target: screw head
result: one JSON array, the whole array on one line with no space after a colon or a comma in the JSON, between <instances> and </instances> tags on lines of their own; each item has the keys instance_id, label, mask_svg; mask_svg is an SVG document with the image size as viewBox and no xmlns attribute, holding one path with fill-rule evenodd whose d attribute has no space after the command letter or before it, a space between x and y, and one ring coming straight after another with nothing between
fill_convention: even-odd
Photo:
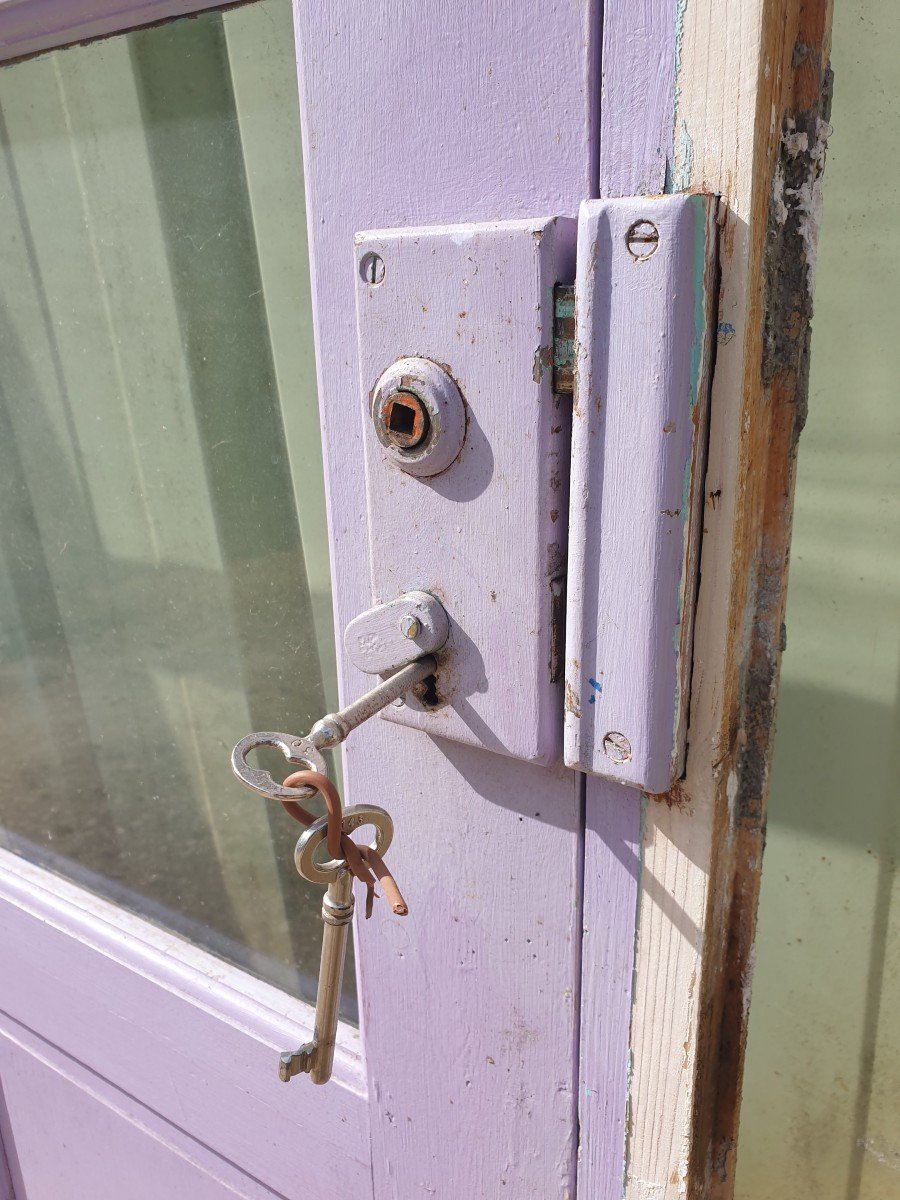
<instances>
[{"instance_id":1,"label":"screw head","mask_svg":"<svg viewBox=\"0 0 900 1200\"><path fill-rule=\"evenodd\" d=\"M626 234L626 244L629 252L635 259L640 261L648 258L657 250L659 243L659 233L657 228L651 221L643 219L635 222L631 225Z\"/></svg>"},{"instance_id":2,"label":"screw head","mask_svg":"<svg viewBox=\"0 0 900 1200\"><path fill-rule=\"evenodd\" d=\"M371 286L377 286L382 283L385 275L385 264L381 256L373 252L366 252L360 261L359 270L360 276L363 281Z\"/></svg>"},{"instance_id":3,"label":"screw head","mask_svg":"<svg viewBox=\"0 0 900 1200\"><path fill-rule=\"evenodd\" d=\"M415 617L411 615L405 615L400 622L400 629L402 634L408 639L413 640L421 633L421 622Z\"/></svg>"},{"instance_id":4,"label":"screw head","mask_svg":"<svg viewBox=\"0 0 900 1200\"><path fill-rule=\"evenodd\" d=\"M603 737L603 751L614 763L624 763L632 758L632 748L629 740L621 732L610 731Z\"/></svg>"}]
</instances>

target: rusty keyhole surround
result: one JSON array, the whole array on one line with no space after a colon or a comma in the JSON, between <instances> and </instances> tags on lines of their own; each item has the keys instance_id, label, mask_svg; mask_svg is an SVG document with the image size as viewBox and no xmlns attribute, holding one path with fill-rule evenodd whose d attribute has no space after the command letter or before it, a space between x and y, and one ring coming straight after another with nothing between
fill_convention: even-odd
<instances>
[{"instance_id":1,"label":"rusty keyhole surround","mask_svg":"<svg viewBox=\"0 0 900 1200\"><path fill-rule=\"evenodd\" d=\"M416 394L409 390L399 389L388 396L379 414L383 425L384 438L400 450L412 450L421 445L429 435L431 424L426 406Z\"/></svg>"},{"instance_id":2,"label":"rusty keyhole surround","mask_svg":"<svg viewBox=\"0 0 900 1200\"><path fill-rule=\"evenodd\" d=\"M446 470L457 458L465 439L467 421L464 401L456 383L446 368L430 360L417 357L401 357L390 365L379 377L370 395L371 417L378 440L393 463L406 473L425 478Z\"/></svg>"}]
</instances>

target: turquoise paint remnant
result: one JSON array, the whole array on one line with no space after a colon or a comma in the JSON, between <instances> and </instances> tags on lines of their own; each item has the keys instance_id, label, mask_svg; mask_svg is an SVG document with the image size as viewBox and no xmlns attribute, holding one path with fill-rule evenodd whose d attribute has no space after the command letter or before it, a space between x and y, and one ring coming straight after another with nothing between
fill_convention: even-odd
<instances>
[{"instance_id":1,"label":"turquoise paint remnant","mask_svg":"<svg viewBox=\"0 0 900 1200\"><path fill-rule=\"evenodd\" d=\"M667 160L666 183L666 193L685 191L689 188L693 172L693 144L683 120L679 147L675 148L675 162L671 166ZM677 127L681 96L680 77L682 66L682 52L685 22L688 0L676 0L674 42L674 66L672 124L673 133Z\"/></svg>"},{"instance_id":2,"label":"turquoise paint remnant","mask_svg":"<svg viewBox=\"0 0 900 1200\"><path fill-rule=\"evenodd\" d=\"M686 122L682 120L677 143L674 179L675 192L683 192L689 189L693 175L694 163L694 157L693 140L688 130Z\"/></svg>"},{"instance_id":3,"label":"turquoise paint remnant","mask_svg":"<svg viewBox=\"0 0 900 1200\"><path fill-rule=\"evenodd\" d=\"M682 65L682 50L685 18L688 0L677 0L675 15L675 103L677 108L679 96L679 86L678 79Z\"/></svg>"}]
</instances>

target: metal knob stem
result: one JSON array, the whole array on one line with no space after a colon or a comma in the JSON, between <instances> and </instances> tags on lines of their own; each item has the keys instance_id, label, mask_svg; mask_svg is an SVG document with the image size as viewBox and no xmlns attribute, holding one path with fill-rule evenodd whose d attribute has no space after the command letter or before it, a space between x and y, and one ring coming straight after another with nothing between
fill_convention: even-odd
<instances>
[{"instance_id":1,"label":"metal knob stem","mask_svg":"<svg viewBox=\"0 0 900 1200\"><path fill-rule=\"evenodd\" d=\"M427 655L403 668L366 694L337 712L325 716L312 727L307 740L317 749L327 749L336 746L345 740L354 729L402 696L414 686L436 671L436 661L433 655Z\"/></svg>"}]
</instances>

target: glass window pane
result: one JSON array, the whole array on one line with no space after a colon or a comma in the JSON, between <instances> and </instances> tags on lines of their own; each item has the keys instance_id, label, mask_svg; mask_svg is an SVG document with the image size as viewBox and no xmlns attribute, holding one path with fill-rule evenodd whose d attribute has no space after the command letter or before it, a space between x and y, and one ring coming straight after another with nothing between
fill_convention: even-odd
<instances>
[{"instance_id":1,"label":"glass window pane","mask_svg":"<svg viewBox=\"0 0 900 1200\"><path fill-rule=\"evenodd\" d=\"M299 829L280 809L240 788L227 768L230 746L248 730L274 727L302 733L334 704L336 687L324 497L313 355L297 94L289 0L267 1L54 52L0 70L0 590L0 682L7 750L0 790L0 822L6 844L276 983L312 999L318 965L321 892L296 875L291 854ZM352 969L348 970L346 1016L354 1012Z\"/></svg>"}]
</instances>

